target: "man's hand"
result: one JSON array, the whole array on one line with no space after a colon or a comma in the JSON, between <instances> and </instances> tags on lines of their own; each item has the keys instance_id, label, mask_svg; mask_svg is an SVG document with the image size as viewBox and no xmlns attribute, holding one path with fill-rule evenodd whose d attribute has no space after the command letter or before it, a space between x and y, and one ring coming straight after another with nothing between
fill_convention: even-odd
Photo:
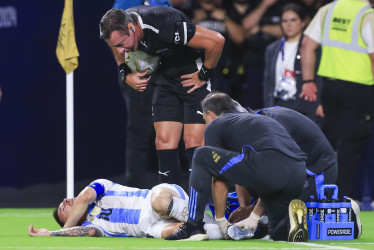
<instances>
[{"instance_id":1,"label":"man's hand","mask_svg":"<svg viewBox=\"0 0 374 250\"><path fill-rule=\"evenodd\" d=\"M221 218L219 218L219 219L215 217L215 220L222 234L223 235L225 236L227 229L230 224L225 217Z\"/></svg>"},{"instance_id":2,"label":"man's hand","mask_svg":"<svg viewBox=\"0 0 374 250\"><path fill-rule=\"evenodd\" d=\"M145 79L144 78L147 74L147 72L140 73L136 72L132 73L131 73L126 76L126 83L135 90L140 92L144 92L150 79L151 79L151 76Z\"/></svg>"},{"instance_id":3,"label":"man's hand","mask_svg":"<svg viewBox=\"0 0 374 250\"><path fill-rule=\"evenodd\" d=\"M186 93L191 93L198 88L202 87L206 83L205 81L201 81L198 77L198 75L199 71L196 72L191 74L182 75L181 78L184 79L186 79L181 82L184 88L185 87L189 87L194 86Z\"/></svg>"},{"instance_id":4,"label":"man's hand","mask_svg":"<svg viewBox=\"0 0 374 250\"><path fill-rule=\"evenodd\" d=\"M317 88L315 83L314 82L310 82L308 83L304 83L302 87L302 91L299 97L302 98L303 98L307 101L313 102L317 100Z\"/></svg>"},{"instance_id":5,"label":"man's hand","mask_svg":"<svg viewBox=\"0 0 374 250\"><path fill-rule=\"evenodd\" d=\"M324 116L325 118L325 116L322 105L321 104L319 105L318 106L316 110L316 115L323 118Z\"/></svg>"},{"instance_id":6,"label":"man's hand","mask_svg":"<svg viewBox=\"0 0 374 250\"><path fill-rule=\"evenodd\" d=\"M262 0L262 4L266 6L268 8L275 4L278 0Z\"/></svg>"},{"instance_id":7,"label":"man's hand","mask_svg":"<svg viewBox=\"0 0 374 250\"><path fill-rule=\"evenodd\" d=\"M50 236L50 231L46 229L42 228L43 229L35 229L32 224L31 224L28 229L28 232L30 236Z\"/></svg>"}]
</instances>

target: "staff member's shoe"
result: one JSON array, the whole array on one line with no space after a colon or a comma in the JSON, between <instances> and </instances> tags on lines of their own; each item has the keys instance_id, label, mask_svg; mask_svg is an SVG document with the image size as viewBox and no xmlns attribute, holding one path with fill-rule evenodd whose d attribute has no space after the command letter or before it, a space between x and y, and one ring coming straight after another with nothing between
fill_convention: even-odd
<instances>
[{"instance_id":1,"label":"staff member's shoe","mask_svg":"<svg viewBox=\"0 0 374 250\"><path fill-rule=\"evenodd\" d=\"M362 225L360 219L360 210L361 210L359 205L354 199L350 198L347 198L351 201L352 211L352 220L354 223L354 239L359 239L362 233Z\"/></svg>"},{"instance_id":2,"label":"staff member's shoe","mask_svg":"<svg viewBox=\"0 0 374 250\"><path fill-rule=\"evenodd\" d=\"M165 238L165 240L189 241L199 241L208 240L208 236L205 231L203 227L204 222L197 225L195 225L187 221L187 222L181 225L179 231Z\"/></svg>"},{"instance_id":3,"label":"staff member's shoe","mask_svg":"<svg viewBox=\"0 0 374 250\"><path fill-rule=\"evenodd\" d=\"M308 235L308 230L306 218L307 214L307 209L304 202L300 200L295 199L290 202L289 209L290 231L289 230L288 241L291 242L306 242L308 239L309 233Z\"/></svg>"}]
</instances>

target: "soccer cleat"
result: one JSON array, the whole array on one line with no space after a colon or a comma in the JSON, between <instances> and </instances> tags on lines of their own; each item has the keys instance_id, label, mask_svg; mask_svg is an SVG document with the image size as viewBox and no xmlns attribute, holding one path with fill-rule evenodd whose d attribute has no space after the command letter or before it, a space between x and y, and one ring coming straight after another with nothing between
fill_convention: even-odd
<instances>
[{"instance_id":1,"label":"soccer cleat","mask_svg":"<svg viewBox=\"0 0 374 250\"><path fill-rule=\"evenodd\" d=\"M289 209L290 231L289 230L288 241L291 242L306 242L308 239L308 229L306 219L307 213L307 209L304 202L300 200L296 199L290 202Z\"/></svg>"},{"instance_id":2,"label":"soccer cleat","mask_svg":"<svg viewBox=\"0 0 374 250\"><path fill-rule=\"evenodd\" d=\"M208 236L205 231L203 227L203 223L202 222L200 226L195 226L188 222L186 222L180 226L180 229L175 233L165 238L165 240L189 241L201 241L208 240Z\"/></svg>"},{"instance_id":3,"label":"soccer cleat","mask_svg":"<svg viewBox=\"0 0 374 250\"><path fill-rule=\"evenodd\" d=\"M362 233L362 225L360 219L360 207L358 203L353 199L348 197L348 198L351 202L352 208L352 220L354 223L354 239L359 239Z\"/></svg>"},{"instance_id":4,"label":"soccer cleat","mask_svg":"<svg viewBox=\"0 0 374 250\"><path fill-rule=\"evenodd\" d=\"M232 239L236 240L251 239L254 235L252 228L242 228L234 224L227 228L227 232L226 234Z\"/></svg>"}]
</instances>

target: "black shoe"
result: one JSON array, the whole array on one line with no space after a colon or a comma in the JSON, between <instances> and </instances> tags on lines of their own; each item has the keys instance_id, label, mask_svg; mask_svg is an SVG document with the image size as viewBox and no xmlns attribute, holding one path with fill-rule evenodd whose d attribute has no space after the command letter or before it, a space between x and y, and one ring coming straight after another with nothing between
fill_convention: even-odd
<instances>
[{"instance_id":1,"label":"black shoe","mask_svg":"<svg viewBox=\"0 0 374 250\"><path fill-rule=\"evenodd\" d=\"M294 199L296 200L292 200L289 206L289 211L290 229L288 237L288 241L291 242L305 242L307 241L309 236L308 231L307 223L306 221L307 209L304 202L300 200Z\"/></svg>"},{"instance_id":2,"label":"black shoe","mask_svg":"<svg viewBox=\"0 0 374 250\"><path fill-rule=\"evenodd\" d=\"M202 222L200 226L195 226L188 222L184 223L180 227L179 231L165 238L165 240L189 241L199 241L208 240L208 236L205 231L203 227L203 223Z\"/></svg>"},{"instance_id":3,"label":"black shoe","mask_svg":"<svg viewBox=\"0 0 374 250\"><path fill-rule=\"evenodd\" d=\"M352 208L352 220L354 223L354 239L359 239L362 233L362 225L360 219L360 207L358 203L353 199L348 197L348 198L351 202Z\"/></svg>"}]
</instances>

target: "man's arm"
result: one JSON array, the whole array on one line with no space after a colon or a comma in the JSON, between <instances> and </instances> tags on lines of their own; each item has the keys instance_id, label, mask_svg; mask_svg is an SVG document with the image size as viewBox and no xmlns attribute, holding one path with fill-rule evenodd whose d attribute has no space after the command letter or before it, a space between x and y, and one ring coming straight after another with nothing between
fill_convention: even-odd
<instances>
[{"instance_id":1,"label":"man's arm","mask_svg":"<svg viewBox=\"0 0 374 250\"><path fill-rule=\"evenodd\" d=\"M46 229L35 229L32 224L31 226L30 224L28 231L30 236L71 236L82 237L87 236L96 237L100 237L104 236L104 233L98 228L93 226L89 226L85 227L79 226L65 229L61 229L57 231L50 231Z\"/></svg>"},{"instance_id":2,"label":"man's arm","mask_svg":"<svg viewBox=\"0 0 374 250\"><path fill-rule=\"evenodd\" d=\"M239 185L235 185L237 195L239 204L241 208L242 207L249 206L251 204L252 198L249 192L248 191L245 187Z\"/></svg>"},{"instance_id":3,"label":"man's arm","mask_svg":"<svg viewBox=\"0 0 374 250\"><path fill-rule=\"evenodd\" d=\"M301 54L302 73L303 81L307 81L302 85L302 91L299 98L303 98L308 101L317 101L317 88L315 82L315 72L314 74L316 59L316 49L318 48L319 44L312 39L307 36L305 36L302 43Z\"/></svg>"},{"instance_id":4,"label":"man's arm","mask_svg":"<svg viewBox=\"0 0 374 250\"><path fill-rule=\"evenodd\" d=\"M205 28L198 25L196 25L196 29L195 34L187 44L190 47L200 49L204 49L205 53L205 60L203 65L209 70L214 69L218 62L221 55L225 40L225 38L219 33ZM182 85L185 87L195 86L187 92L190 93L204 85L207 81L200 80L198 76L199 71L194 73L181 76L182 79L187 79L182 81Z\"/></svg>"},{"instance_id":5,"label":"man's arm","mask_svg":"<svg viewBox=\"0 0 374 250\"><path fill-rule=\"evenodd\" d=\"M207 29L196 24L196 29L195 34L188 43L187 45L193 48L204 49L205 53L205 58L204 65L210 69L215 68L220 58L225 41L225 38L219 33L212 30Z\"/></svg>"},{"instance_id":6,"label":"man's arm","mask_svg":"<svg viewBox=\"0 0 374 250\"><path fill-rule=\"evenodd\" d=\"M244 29L249 30L256 26L258 26L263 16L268 9L269 8L277 2L277 0L262 0L260 4L256 7L256 9L249 13L242 21L242 26L243 24Z\"/></svg>"},{"instance_id":7,"label":"man's arm","mask_svg":"<svg viewBox=\"0 0 374 250\"><path fill-rule=\"evenodd\" d=\"M225 211L226 203L227 199L228 189L226 182L215 177L212 177L212 193L215 209L215 220L222 234L225 235L226 233L227 227L230 225L225 217Z\"/></svg>"},{"instance_id":8,"label":"man's arm","mask_svg":"<svg viewBox=\"0 0 374 250\"><path fill-rule=\"evenodd\" d=\"M86 187L77 197L71 209L68 220L66 222L63 228L70 228L78 225L78 223L84 214L85 214L90 203L92 203L97 197L96 191L92 188L90 187Z\"/></svg>"}]
</instances>

